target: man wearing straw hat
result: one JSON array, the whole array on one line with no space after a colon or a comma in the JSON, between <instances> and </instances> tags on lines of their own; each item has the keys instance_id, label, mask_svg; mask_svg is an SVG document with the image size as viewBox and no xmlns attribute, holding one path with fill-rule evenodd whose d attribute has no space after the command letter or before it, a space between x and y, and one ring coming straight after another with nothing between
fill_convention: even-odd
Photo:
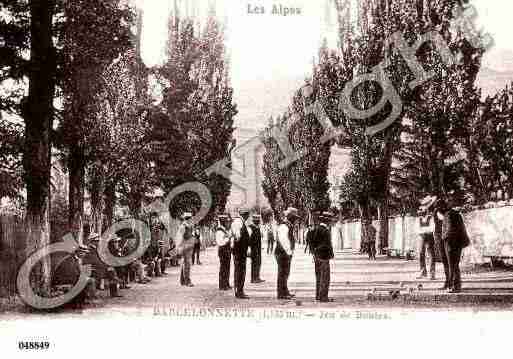
<instances>
[{"instance_id":1,"label":"man wearing straw hat","mask_svg":"<svg viewBox=\"0 0 513 359\"><path fill-rule=\"evenodd\" d=\"M300 218L297 209L290 207L284 211L282 221L278 228L278 235L275 252L275 257L278 265L277 284L277 299L291 299L295 296L289 292L288 285L288 279L290 274L291 262L295 247L294 229L293 227L295 222Z\"/></svg>"},{"instance_id":2,"label":"man wearing straw hat","mask_svg":"<svg viewBox=\"0 0 513 359\"><path fill-rule=\"evenodd\" d=\"M247 255L251 233L251 229L248 222L249 214L249 209L243 208L239 210L240 217L234 220L231 227L233 237L232 238L232 244L234 263L234 281L235 297L241 299L250 299L244 292L244 287L246 272Z\"/></svg>"},{"instance_id":3,"label":"man wearing straw hat","mask_svg":"<svg viewBox=\"0 0 513 359\"><path fill-rule=\"evenodd\" d=\"M419 209L419 229L418 233L420 238L419 249L419 259L420 271L417 279L422 279L427 277L426 260L426 249L429 254L430 260L430 280L436 280L435 247L435 243L434 234L435 228L433 212L433 208L437 200L437 196L427 196L421 201L421 205Z\"/></svg>"},{"instance_id":4,"label":"man wearing straw hat","mask_svg":"<svg viewBox=\"0 0 513 359\"><path fill-rule=\"evenodd\" d=\"M218 225L216 229L215 238L218 249L218 255L220 264L219 271L219 290L223 290L223 291L232 289L229 283L230 268L231 256L231 248L229 228L230 224L230 216L227 214L219 214L218 217Z\"/></svg>"},{"instance_id":5,"label":"man wearing straw hat","mask_svg":"<svg viewBox=\"0 0 513 359\"><path fill-rule=\"evenodd\" d=\"M180 280L180 284L183 286L193 287L190 277L192 258L192 254L194 243L194 239L193 235L194 227L193 223L191 221L192 217L192 213L186 211L182 216L183 221L180 225L177 232L176 239L177 253L183 256L182 263L181 273Z\"/></svg>"}]
</instances>

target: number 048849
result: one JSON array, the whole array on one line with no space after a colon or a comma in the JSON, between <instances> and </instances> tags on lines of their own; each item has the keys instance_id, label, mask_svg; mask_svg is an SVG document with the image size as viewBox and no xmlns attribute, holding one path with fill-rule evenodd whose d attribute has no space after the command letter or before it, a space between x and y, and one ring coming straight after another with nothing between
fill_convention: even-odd
<instances>
[{"instance_id":1,"label":"number 048849","mask_svg":"<svg viewBox=\"0 0 513 359\"><path fill-rule=\"evenodd\" d=\"M50 342L46 341L22 341L18 342L18 348L21 350L46 350L50 348Z\"/></svg>"}]
</instances>

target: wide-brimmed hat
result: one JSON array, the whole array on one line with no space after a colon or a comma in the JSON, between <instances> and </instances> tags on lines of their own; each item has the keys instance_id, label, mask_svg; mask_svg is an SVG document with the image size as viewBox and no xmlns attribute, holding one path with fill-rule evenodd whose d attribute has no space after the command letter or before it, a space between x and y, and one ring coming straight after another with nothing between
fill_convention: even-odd
<instances>
[{"instance_id":1,"label":"wide-brimmed hat","mask_svg":"<svg viewBox=\"0 0 513 359\"><path fill-rule=\"evenodd\" d=\"M191 219L193 216L191 212L186 212L182 214L182 219Z\"/></svg>"},{"instance_id":2,"label":"wide-brimmed hat","mask_svg":"<svg viewBox=\"0 0 513 359\"><path fill-rule=\"evenodd\" d=\"M325 211L320 214L320 216L321 218L326 219L331 221L335 217L333 213L328 211Z\"/></svg>"},{"instance_id":3,"label":"wide-brimmed hat","mask_svg":"<svg viewBox=\"0 0 513 359\"><path fill-rule=\"evenodd\" d=\"M421 211L426 211L430 209L434 204L438 202L438 197L436 196L427 196L423 198L420 203L421 205L419 209Z\"/></svg>"},{"instance_id":4,"label":"wide-brimmed hat","mask_svg":"<svg viewBox=\"0 0 513 359\"><path fill-rule=\"evenodd\" d=\"M88 241L99 241L100 237L100 235L99 234L95 232L91 232L88 237Z\"/></svg>"},{"instance_id":5,"label":"wide-brimmed hat","mask_svg":"<svg viewBox=\"0 0 513 359\"><path fill-rule=\"evenodd\" d=\"M286 209L283 214L284 214L285 217L291 217L300 218L299 213L297 209L292 207L290 207Z\"/></svg>"},{"instance_id":6,"label":"wide-brimmed hat","mask_svg":"<svg viewBox=\"0 0 513 359\"><path fill-rule=\"evenodd\" d=\"M240 208L238 212L239 212L239 215L249 214L250 212L248 208Z\"/></svg>"}]
</instances>

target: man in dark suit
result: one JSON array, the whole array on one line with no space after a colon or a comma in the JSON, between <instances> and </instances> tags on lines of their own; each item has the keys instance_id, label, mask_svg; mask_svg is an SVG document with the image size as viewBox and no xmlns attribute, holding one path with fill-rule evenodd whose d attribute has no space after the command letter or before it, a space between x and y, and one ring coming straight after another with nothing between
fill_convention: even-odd
<instances>
[{"instance_id":1,"label":"man in dark suit","mask_svg":"<svg viewBox=\"0 0 513 359\"><path fill-rule=\"evenodd\" d=\"M466 247L470 244L470 241L465 226L462 215L458 211L453 208L450 200L440 199L437 204L437 215L442 222L442 246L441 251L446 280L444 285L443 290L447 290L451 293L457 293L461 291L461 276L459 267L462 251Z\"/></svg>"},{"instance_id":2,"label":"man in dark suit","mask_svg":"<svg viewBox=\"0 0 513 359\"><path fill-rule=\"evenodd\" d=\"M231 228L233 236L233 241L232 246L234 262L234 277L235 297L241 299L250 299L244 292L244 287L246 272L246 267L247 255L250 238L250 229L248 221L249 215L249 210L245 209L241 209L239 212L240 217L235 219L232 224Z\"/></svg>"},{"instance_id":3,"label":"man in dark suit","mask_svg":"<svg viewBox=\"0 0 513 359\"><path fill-rule=\"evenodd\" d=\"M262 235L260 227L260 215L253 215L252 218L253 223L250 226L251 230L250 245L251 271L251 283L261 283L266 282L260 278L260 273L262 257Z\"/></svg>"},{"instance_id":4,"label":"man in dark suit","mask_svg":"<svg viewBox=\"0 0 513 359\"><path fill-rule=\"evenodd\" d=\"M309 243L311 251L314 257L316 280L316 300L322 302L327 302L331 301L328 296L330 283L330 260L334 258L334 253L331 241L331 233L329 225L333 219L333 215L328 212L323 212L317 215L320 220L314 220L315 224L309 235Z\"/></svg>"},{"instance_id":5,"label":"man in dark suit","mask_svg":"<svg viewBox=\"0 0 513 359\"><path fill-rule=\"evenodd\" d=\"M291 262L295 248L294 223L299 219L298 210L294 208L288 208L283 214L283 218L281 223L278 227L278 233L275 254L278 267L277 280L277 299L291 299L295 296L289 292L288 285L288 279L290 274Z\"/></svg>"},{"instance_id":6,"label":"man in dark suit","mask_svg":"<svg viewBox=\"0 0 513 359\"><path fill-rule=\"evenodd\" d=\"M230 222L230 216L226 214L220 214L218 217L218 221L219 223L216 229L215 239L218 247L218 255L220 264L219 273L219 290L227 290L231 289L229 282L230 269L231 257L231 248L230 243L231 237L229 232Z\"/></svg>"}]
</instances>

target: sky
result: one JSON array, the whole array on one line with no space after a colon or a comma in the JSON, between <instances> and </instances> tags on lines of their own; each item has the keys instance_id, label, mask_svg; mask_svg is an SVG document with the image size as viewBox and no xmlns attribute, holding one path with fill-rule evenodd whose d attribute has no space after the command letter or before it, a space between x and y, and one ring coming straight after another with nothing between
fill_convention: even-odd
<instances>
[{"instance_id":1,"label":"sky","mask_svg":"<svg viewBox=\"0 0 513 359\"><path fill-rule=\"evenodd\" d=\"M215 5L217 14L227 22L227 45L230 53L231 77L239 110L237 121L240 126L263 127L270 115L277 116L286 109L292 92L303 84L304 79L311 73L313 58L316 56L322 36L327 36L330 46L336 46L335 33L326 25L335 24L334 11L327 20L323 0L284 0L281 5L302 8L301 16L274 16L269 14L271 6L281 2L270 0L213 0L179 0L184 8L188 4L190 13L193 7L198 8L198 18L203 19L208 10L209 2ZM510 33L513 2L504 0L473 0L479 15L475 21L477 28L483 28L494 37L495 45L485 56L483 67L498 71L513 71L513 37ZM171 9L170 0L138 0L145 12L143 36L143 57L148 65L162 63L167 35L167 18ZM248 14L248 5L265 7L268 13L264 15Z\"/></svg>"}]
</instances>

